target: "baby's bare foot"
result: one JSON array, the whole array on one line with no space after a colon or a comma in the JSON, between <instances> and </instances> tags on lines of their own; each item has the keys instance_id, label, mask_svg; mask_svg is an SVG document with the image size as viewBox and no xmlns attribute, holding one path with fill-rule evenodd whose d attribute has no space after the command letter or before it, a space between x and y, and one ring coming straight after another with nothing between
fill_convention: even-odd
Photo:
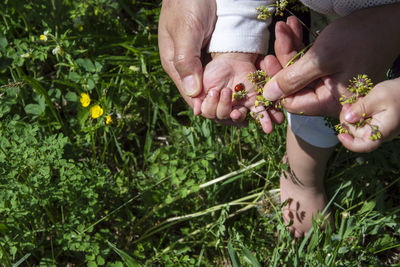
<instances>
[{"instance_id":1,"label":"baby's bare foot","mask_svg":"<svg viewBox=\"0 0 400 267\"><path fill-rule=\"evenodd\" d=\"M304 185L297 179L293 173L286 172L286 174L281 176L280 183L280 189L281 203L288 201L287 205L283 209L283 219L287 225L292 224L287 228L297 238L305 236L312 227L312 217L317 218L319 211L320 213L326 208L327 201L325 191L322 185ZM332 226L332 217L329 217L328 221L330 221ZM329 215L329 211L325 214Z\"/></svg>"}]
</instances>

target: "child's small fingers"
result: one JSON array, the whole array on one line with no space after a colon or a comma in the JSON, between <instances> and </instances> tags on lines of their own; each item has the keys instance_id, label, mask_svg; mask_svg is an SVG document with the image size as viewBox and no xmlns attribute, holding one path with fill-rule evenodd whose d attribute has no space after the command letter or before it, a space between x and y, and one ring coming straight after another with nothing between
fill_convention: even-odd
<instances>
[{"instance_id":1,"label":"child's small fingers","mask_svg":"<svg viewBox=\"0 0 400 267\"><path fill-rule=\"evenodd\" d=\"M228 88L223 88L220 93L220 98L217 107L216 113L216 117L219 119L228 119L230 118L230 114L232 110L232 91Z\"/></svg>"},{"instance_id":2,"label":"child's small fingers","mask_svg":"<svg viewBox=\"0 0 400 267\"><path fill-rule=\"evenodd\" d=\"M269 112L264 111L264 112L259 113L262 117L261 116L259 120L261 125L264 132L268 134L272 132L273 130L273 124L271 119L268 113Z\"/></svg>"},{"instance_id":3,"label":"child's small fingers","mask_svg":"<svg viewBox=\"0 0 400 267\"><path fill-rule=\"evenodd\" d=\"M241 122L245 120L247 115L248 109L246 107L242 106L235 106L232 111L230 115L231 119L235 122Z\"/></svg>"},{"instance_id":4,"label":"child's small fingers","mask_svg":"<svg viewBox=\"0 0 400 267\"><path fill-rule=\"evenodd\" d=\"M202 100L198 98L193 98L193 112L195 116L201 115Z\"/></svg>"},{"instance_id":5,"label":"child's small fingers","mask_svg":"<svg viewBox=\"0 0 400 267\"><path fill-rule=\"evenodd\" d=\"M355 152L361 153L365 153L370 152L376 149L381 143L381 141L377 140L372 140L363 138L353 137L352 135L348 134L339 134L338 137L339 140L342 144L345 147L349 150Z\"/></svg>"},{"instance_id":6,"label":"child's small fingers","mask_svg":"<svg viewBox=\"0 0 400 267\"><path fill-rule=\"evenodd\" d=\"M283 123L285 119L283 112L275 109L272 109L268 111L270 117L273 123L277 124L279 125Z\"/></svg>"},{"instance_id":7,"label":"child's small fingers","mask_svg":"<svg viewBox=\"0 0 400 267\"><path fill-rule=\"evenodd\" d=\"M294 42L296 38L293 33L291 29L286 23L282 22L278 22L276 25L275 30L276 37L274 45L276 55L278 59L282 66L285 66L297 53L297 52L294 46Z\"/></svg>"},{"instance_id":8,"label":"child's small fingers","mask_svg":"<svg viewBox=\"0 0 400 267\"><path fill-rule=\"evenodd\" d=\"M264 70L267 72L267 75L272 77L282 69L282 67L278 60L275 56L271 55L269 55L265 57L262 63L263 63Z\"/></svg>"},{"instance_id":9,"label":"child's small fingers","mask_svg":"<svg viewBox=\"0 0 400 267\"><path fill-rule=\"evenodd\" d=\"M256 107L252 107L251 109L254 115L253 115L255 120L258 120L261 125L264 132L268 134L272 132L273 128L273 124L271 119L268 113L265 109L264 107L260 106Z\"/></svg>"},{"instance_id":10,"label":"child's small fingers","mask_svg":"<svg viewBox=\"0 0 400 267\"><path fill-rule=\"evenodd\" d=\"M208 93L202 104L201 111L202 116L206 118L213 119L216 117L216 113L217 107L219 100L219 93L217 90L211 89Z\"/></svg>"},{"instance_id":11,"label":"child's small fingers","mask_svg":"<svg viewBox=\"0 0 400 267\"><path fill-rule=\"evenodd\" d=\"M302 26L299 20L294 16L291 16L287 18L287 24L291 30L293 34L293 43L295 50L297 50L299 51L304 48L304 45L302 41L303 37L303 33Z\"/></svg>"}]
</instances>

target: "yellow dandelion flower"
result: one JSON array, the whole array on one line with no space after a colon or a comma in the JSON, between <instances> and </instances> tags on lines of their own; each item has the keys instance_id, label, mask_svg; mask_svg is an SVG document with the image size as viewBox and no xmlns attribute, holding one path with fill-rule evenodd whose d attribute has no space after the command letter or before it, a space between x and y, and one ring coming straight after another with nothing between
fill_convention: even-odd
<instances>
[{"instance_id":1,"label":"yellow dandelion flower","mask_svg":"<svg viewBox=\"0 0 400 267\"><path fill-rule=\"evenodd\" d=\"M106 124L108 124L112 123L112 119L110 115L107 115L106 118Z\"/></svg>"},{"instance_id":2,"label":"yellow dandelion flower","mask_svg":"<svg viewBox=\"0 0 400 267\"><path fill-rule=\"evenodd\" d=\"M91 100L89 95L85 93L81 93L81 96L80 101L83 107L86 107L90 105Z\"/></svg>"},{"instance_id":3,"label":"yellow dandelion flower","mask_svg":"<svg viewBox=\"0 0 400 267\"><path fill-rule=\"evenodd\" d=\"M94 119L98 118L103 115L103 110L99 105L95 105L90 108L91 117Z\"/></svg>"}]
</instances>

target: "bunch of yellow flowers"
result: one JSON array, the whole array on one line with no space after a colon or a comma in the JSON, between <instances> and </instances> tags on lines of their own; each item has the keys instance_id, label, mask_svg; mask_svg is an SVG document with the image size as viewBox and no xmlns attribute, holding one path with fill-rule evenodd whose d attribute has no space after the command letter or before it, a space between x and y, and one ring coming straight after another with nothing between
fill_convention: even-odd
<instances>
[{"instance_id":1,"label":"bunch of yellow flowers","mask_svg":"<svg viewBox=\"0 0 400 267\"><path fill-rule=\"evenodd\" d=\"M96 119L102 116L104 112L103 108L100 105L96 104L91 107L90 108L91 119ZM91 98L90 98L89 94L85 93L81 93L81 97L80 99L81 105L85 108L89 106L91 102ZM105 123L108 124L112 123L112 119L110 115L108 115L107 114Z\"/></svg>"}]
</instances>

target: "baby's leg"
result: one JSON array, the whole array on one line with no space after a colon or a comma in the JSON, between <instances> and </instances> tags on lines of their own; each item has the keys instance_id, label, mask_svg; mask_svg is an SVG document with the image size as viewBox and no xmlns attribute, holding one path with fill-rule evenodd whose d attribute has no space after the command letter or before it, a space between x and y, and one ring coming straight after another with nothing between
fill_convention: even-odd
<instances>
[{"instance_id":1,"label":"baby's leg","mask_svg":"<svg viewBox=\"0 0 400 267\"><path fill-rule=\"evenodd\" d=\"M306 142L301 138L296 136L288 125L287 132L287 155L284 159L289 166L289 170L284 172L281 176L280 181L281 199L282 203L287 200L289 200L287 205L283 209L283 216L285 223L294 222L288 229L297 237L301 237L307 233L312 226L312 217L317 217L317 213L323 211L327 203L327 200L323 183L324 176L327 162L334 148L322 148L314 146Z\"/></svg>"}]
</instances>

